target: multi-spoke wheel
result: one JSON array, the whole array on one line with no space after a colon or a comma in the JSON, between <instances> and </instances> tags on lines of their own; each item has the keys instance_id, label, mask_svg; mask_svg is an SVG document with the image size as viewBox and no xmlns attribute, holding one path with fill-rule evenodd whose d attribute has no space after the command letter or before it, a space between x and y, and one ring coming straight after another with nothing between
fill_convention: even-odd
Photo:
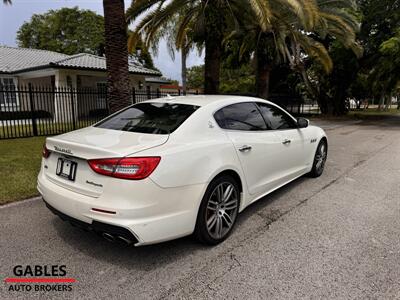
<instances>
[{"instance_id":1,"label":"multi-spoke wheel","mask_svg":"<svg viewBox=\"0 0 400 300\"><path fill-rule=\"evenodd\" d=\"M316 153L314 158L313 167L310 173L311 178L312 177L320 177L323 172L325 165L325 164L327 157L327 143L325 139L324 139L322 140L321 140L317 148Z\"/></svg>"},{"instance_id":2,"label":"multi-spoke wheel","mask_svg":"<svg viewBox=\"0 0 400 300\"><path fill-rule=\"evenodd\" d=\"M216 244L224 240L230 233L235 223L237 216L239 207L240 191L237 182L230 176L221 176L211 182L204 196L200 207L196 225L195 236L201 241L210 244Z\"/></svg>"}]
</instances>

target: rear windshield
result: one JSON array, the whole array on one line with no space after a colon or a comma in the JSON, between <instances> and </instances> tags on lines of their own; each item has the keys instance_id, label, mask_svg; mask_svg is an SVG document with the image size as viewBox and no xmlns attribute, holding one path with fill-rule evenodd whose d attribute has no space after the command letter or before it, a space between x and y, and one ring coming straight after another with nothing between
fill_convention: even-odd
<instances>
[{"instance_id":1,"label":"rear windshield","mask_svg":"<svg viewBox=\"0 0 400 300\"><path fill-rule=\"evenodd\" d=\"M139 103L128 108L113 116L106 119L94 126L101 128L110 129L133 132L155 134L167 134L171 133L175 130L195 111L199 108L199 106L170 103Z\"/></svg>"}]
</instances>

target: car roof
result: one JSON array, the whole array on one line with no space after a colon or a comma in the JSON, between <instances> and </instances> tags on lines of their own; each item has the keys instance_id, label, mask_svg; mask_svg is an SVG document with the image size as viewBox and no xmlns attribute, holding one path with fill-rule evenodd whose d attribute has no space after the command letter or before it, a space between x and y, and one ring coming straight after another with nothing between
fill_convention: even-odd
<instances>
[{"instance_id":1,"label":"car roof","mask_svg":"<svg viewBox=\"0 0 400 300\"><path fill-rule=\"evenodd\" d=\"M253 97L242 96L228 95L190 95L188 96L173 96L155 99L144 101L147 102L159 103L161 102L183 104L194 105L202 107L207 105L220 103L221 104L226 105L243 102L250 101L259 101L271 103L271 102L259 98Z\"/></svg>"}]
</instances>

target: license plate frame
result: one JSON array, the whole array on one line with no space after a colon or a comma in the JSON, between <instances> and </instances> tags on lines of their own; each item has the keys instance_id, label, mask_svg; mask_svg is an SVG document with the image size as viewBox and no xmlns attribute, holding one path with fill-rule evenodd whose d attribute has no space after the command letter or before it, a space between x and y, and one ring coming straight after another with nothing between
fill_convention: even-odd
<instances>
[{"instance_id":1,"label":"license plate frame","mask_svg":"<svg viewBox=\"0 0 400 300\"><path fill-rule=\"evenodd\" d=\"M57 163L56 175L67 179L71 181L75 181L77 167L77 163L69 159L59 157Z\"/></svg>"}]
</instances>

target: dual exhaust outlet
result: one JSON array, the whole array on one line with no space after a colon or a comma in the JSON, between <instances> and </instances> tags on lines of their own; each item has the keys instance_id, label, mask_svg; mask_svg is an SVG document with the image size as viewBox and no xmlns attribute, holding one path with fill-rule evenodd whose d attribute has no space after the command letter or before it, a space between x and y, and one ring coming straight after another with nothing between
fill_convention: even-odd
<instances>
[{"instance_id":1,"label":"dual exhaust outlet","mask_svg":"<svg viewBox=\"0 0 400 300\"><path fill-rule=\"evenodd\" d=\"M131 245L134 241L131 240L127 238L120 235L115 235L107 232L103 232L101 235L102 237L108 241L113 243L115 242L119 242L126 245Z\"/></svg>"}]
</instances>

